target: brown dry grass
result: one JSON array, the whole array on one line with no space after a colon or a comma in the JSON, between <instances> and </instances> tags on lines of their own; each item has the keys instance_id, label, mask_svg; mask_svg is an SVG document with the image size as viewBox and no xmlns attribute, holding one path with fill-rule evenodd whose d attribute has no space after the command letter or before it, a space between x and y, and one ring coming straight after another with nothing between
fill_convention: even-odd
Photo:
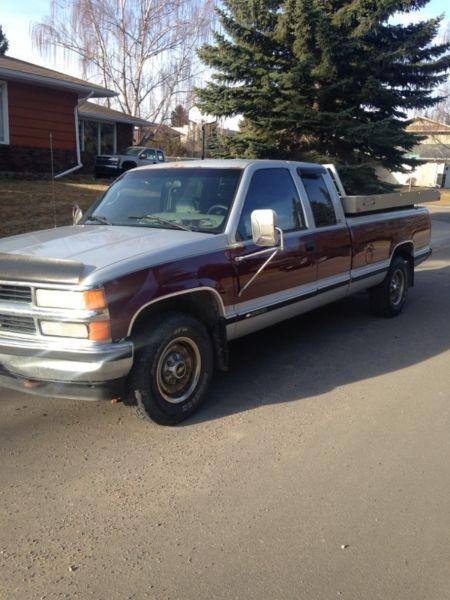
<instances>
[{"instance_id":1,"label":"brown dry grass","mask_svg":"<svg viewBox=\"0 0 450 600\"><path fill-rule=\"evenodd\" d=\"M441 190L441 200L440 202L445 205L450 205L450 190Z\"/></svg>"},{"instance_id":2,"label":"brown dry grass","mask_svg":"<svg viewBox=\"0 0 450 600\"><path fill-rule=\"evenodd\" d=\"M52 185L50 181L38 181L7 179L0 179L0 237L7 236L39 229L52 228L55 224L55 216L57 226L70 224L72 220L72 208L75 203L85 210L108 186L104 184L95 182L78 182L66 180L55 182L55 202L53 202Z\"/></svg>"}]
</instances>

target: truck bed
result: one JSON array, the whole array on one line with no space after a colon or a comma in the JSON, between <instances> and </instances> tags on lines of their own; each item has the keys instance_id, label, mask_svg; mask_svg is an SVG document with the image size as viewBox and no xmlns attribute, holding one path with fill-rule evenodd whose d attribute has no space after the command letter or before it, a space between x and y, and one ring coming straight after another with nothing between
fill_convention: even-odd
<instances>
[{"instance_id":1,"label":"truck bed","mask_svg":"<svg viewBox=\"0 0 450 600\"><path fill-rule=\"evenodd\" d=\"M346 215L351 216L405 208L410 208L418 204L440 201L440 191L436 188L417 188L413 190L399 192L368 195L347 195L337 170L335 166L331 164L323 165L328 171L339 195Z\"/></svg>"}]
</instances>

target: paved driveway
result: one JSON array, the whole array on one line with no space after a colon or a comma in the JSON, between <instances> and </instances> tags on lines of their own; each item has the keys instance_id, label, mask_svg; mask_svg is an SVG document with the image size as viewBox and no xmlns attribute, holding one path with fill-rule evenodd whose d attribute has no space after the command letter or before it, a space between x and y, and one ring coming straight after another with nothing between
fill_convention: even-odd
<instances>
[{"instance_id":1,"label":"paved driveway","mask_svg":"<svg viewBox=\"0 0 450 600\"><path fill-rule=\"evenodd\" d=\"M0 405L0 597L9 600L72 598L101 600L128 599L260 599L450 600L450 209L433 208L437 248L432 259L420 269L405 312L396 320L377 319L369 314L364 294L232 344L232 372L217 379L208 403L195 418L177 428L165 429L138 421L124 405L76 403L3 392Z\"/></svg>"}]
</instances>

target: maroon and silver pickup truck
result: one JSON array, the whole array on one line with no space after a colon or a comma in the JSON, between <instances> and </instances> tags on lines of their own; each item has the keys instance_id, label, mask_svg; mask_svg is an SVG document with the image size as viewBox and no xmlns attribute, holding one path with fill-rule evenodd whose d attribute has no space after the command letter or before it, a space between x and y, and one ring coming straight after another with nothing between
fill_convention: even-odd
<instances>
[{"instance_id":1,"label":"maroon and silver pickup truck","mask_svg":"<svg viewBox=\"0 0 450 600\"><path fill-rule=\"evenodd\" d=\"M427 209L414 205L436 196L436 192L347 197L334 170L323 165L281 161L237 160L206 160L141 167L123 174L75 225L5 238L0 243L0 385L36 394L79 399L121 398L136 406L137 413L161 424L175 424L190 415L203 401L215 369L227 370L229 341L364 289L369 290L371 307L376 314L391 317L402 311L409 287L414 283L414 267L430 255L430 219Z\"/></svg>"}]
</instances>

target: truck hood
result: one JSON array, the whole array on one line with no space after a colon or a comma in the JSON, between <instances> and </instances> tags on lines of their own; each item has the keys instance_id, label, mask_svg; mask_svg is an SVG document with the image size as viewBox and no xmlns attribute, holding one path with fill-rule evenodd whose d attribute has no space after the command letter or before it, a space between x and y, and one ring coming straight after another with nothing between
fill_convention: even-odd
<instances>
[{"instance_id":1,"label":"truck hood","mask_svg":"<svg viewBox=\"0 0 450 600\"><path fill-rule=\"evenodd\" d=\"M179 230L139 227L96 225L77 225L28 233L0 240L0 255L9 256L19 265L21 256L24 261L37 259L41 265L47 258L50 265L51 261L70 261L84 265L83 282L87 284L96 283L134 271L155 265L208 252L224 246L226 236Z\"/></svg>"}]
</instances>

